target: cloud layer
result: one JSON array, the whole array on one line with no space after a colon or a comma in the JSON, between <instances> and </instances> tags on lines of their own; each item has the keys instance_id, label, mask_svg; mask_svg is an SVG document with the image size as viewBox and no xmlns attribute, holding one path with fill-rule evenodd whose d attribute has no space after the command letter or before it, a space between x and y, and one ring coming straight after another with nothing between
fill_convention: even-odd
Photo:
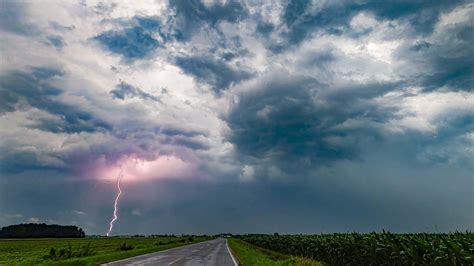
<instances>
[{"instance_id":1,"label":"cloud layer","mask_svg":"<svg viewBox=\"0 0 474 266\"><path fill-rule=\"evenodd\" d=\"M0 225L28 221L77 223L89 233L104 233L113 197L113 177L123 164L130 176L124 190L123 205L116 233L167 233L268 232L277 231L299 233L357 230L442 231L472 229L473 158L474 154L473 29L474 5L468 1L365 1L361 2L303 1L260 2L216 1L142 1L138 4L84 1L70 3L2 1L0 12L0 36L2 60L0 70ZM59 199L62 204L48 204Z\"/></svg>"}]
</instances>

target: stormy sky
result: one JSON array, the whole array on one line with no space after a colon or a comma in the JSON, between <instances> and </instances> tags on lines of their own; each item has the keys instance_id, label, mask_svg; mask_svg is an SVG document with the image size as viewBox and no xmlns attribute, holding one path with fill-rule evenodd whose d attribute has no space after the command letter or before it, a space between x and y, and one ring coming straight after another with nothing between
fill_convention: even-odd
<instances>
[{"instance_id":1,"label":"stormy sky","mask_svg":"<svg viewBox=\"0 0 474 266\"><path fill-rule=\"evenodd\" d=\"M117 169L126 167L129 175L122 185L123 192L114 234L211 233L307 233L388 230L397 232L474 230L474 4L470 1L369 1L190 1L22 1L0 0L0 226L24 222L41 222L79 225L89 234L105 234L113 211Z\"/></svg>"}]
</instances>

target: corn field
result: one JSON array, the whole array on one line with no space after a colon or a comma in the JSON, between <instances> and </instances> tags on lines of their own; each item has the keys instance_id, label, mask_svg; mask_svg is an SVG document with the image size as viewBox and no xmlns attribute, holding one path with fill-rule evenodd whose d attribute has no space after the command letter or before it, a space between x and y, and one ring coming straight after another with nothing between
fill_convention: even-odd
<instances>
[{"instance_id":1,"label":"corn field","mask_svg":"<svg viewBox=\"0 0 474 266\"><path fill-rule=\"evenodd\" d=\"M474 265L474 234L469 232L464 233L436 234L423 233L411 234L395 234L387 232L379 233L360 234L356 233L316 235L244 235L239 238L254 245L287 254L309 258L331 265Z\"/></svg>"}]
</instances>

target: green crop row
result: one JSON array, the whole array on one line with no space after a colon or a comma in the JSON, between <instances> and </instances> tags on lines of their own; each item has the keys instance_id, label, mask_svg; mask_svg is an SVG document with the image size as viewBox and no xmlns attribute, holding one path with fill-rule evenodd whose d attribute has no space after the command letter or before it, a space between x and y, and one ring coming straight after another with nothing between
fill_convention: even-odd
<instances>
[{"instance_id":1,"label":"green crop row","mask_svg":"<svg viewBox=\"0 0 474 266\"><path fill-rule=\"evenodd\" d=\"M360 234L356 233L312 235L243 235L239 238L254 245L291 255L309 258L331 265L474 265L474 234L468 232L464 233L436 234L423 233L411 234L395 234L387 232L379 233Z\"/></svg>"}]
</instances>

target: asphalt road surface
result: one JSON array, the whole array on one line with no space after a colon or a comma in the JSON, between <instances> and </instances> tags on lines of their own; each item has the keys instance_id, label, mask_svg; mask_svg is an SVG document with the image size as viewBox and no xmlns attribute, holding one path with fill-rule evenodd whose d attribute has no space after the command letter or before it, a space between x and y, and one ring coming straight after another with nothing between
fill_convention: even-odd
<instances>
[{"instance_id":1,"label":"asphalt road surface","mask_svg":"<svg viewBox=\"0 0 474 266\"><path fill-rule=\"evenodd\" d=\"M168 265L177 266L181 265L192 266L199 266L203 265L208 266L236 266L237 264L231 254L227 244L227 240L223 238L207 241L180 247L162 251L143 255L122 260L105 264L104 265L164 265Z\"/></svg>"}]
</instances>

